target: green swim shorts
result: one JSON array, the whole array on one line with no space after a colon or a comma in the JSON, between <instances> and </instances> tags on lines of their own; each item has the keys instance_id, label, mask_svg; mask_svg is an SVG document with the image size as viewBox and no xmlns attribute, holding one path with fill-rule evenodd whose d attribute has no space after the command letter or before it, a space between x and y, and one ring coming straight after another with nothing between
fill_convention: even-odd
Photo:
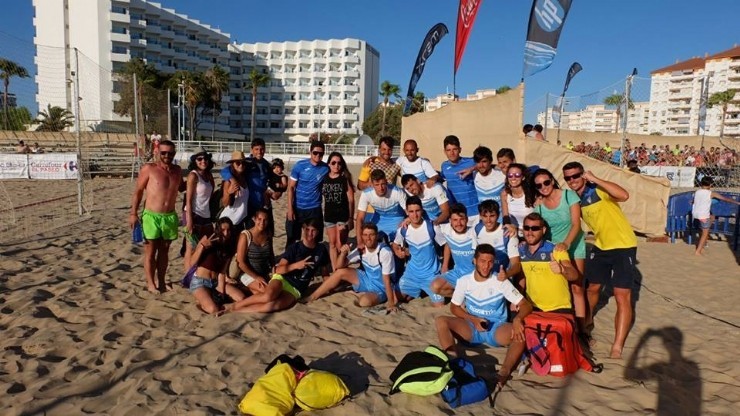
<instances>
[{"instance_id":1,"label":"green swim shorts","mask_svg":"<svg viewBox=\"0 0 740 416\"><path fill-rule=\"evenodd\" d=\"M142 227L144 238L147 240L154 240L158 239L169 240L176 240L178 237L179 218L175 212L165 213L155 213L145 209L142 214Z\"/></svg>"},{"instance_id":2,"label":"green swim shorts","mask_svg":"<svg viewBox=\"0 0 740 416\"><path fill-rule=\"evenodd\" d=\"M271 280L277 280L281 282L283 291L287 292L297 299L296 300L300 299L302 296L301 292L291 285L282 275L276 273L272 275Z\"/></svg>"}]
</instances>

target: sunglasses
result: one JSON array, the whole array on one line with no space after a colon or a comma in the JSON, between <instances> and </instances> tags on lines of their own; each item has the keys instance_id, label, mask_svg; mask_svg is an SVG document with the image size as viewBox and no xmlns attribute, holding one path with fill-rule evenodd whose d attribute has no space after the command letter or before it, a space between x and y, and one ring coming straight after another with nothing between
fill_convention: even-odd
<instances>
[{"instance_id":1,"label":"sunglasses","mask_svg":"<svg viewBox=\"0 0 740 416\"><path fill-rule=\"evenodd\" d=\"M569 176L564 176L564 180L567 182L569 182L569 181L581 178L583 174L583 172L582 172Z\"/></svg>"},{"instance_id":2,"label":"sunglasses","mask_svg":"<svg viewBox=\"0 0 740 416\"><path fill-rule=\"evenodd\" d=\"M507 174L508 178L520 178L524 175L521 173L511 173Z\"/></svg>"},{"instance_id":3,"label":"sunglasses","mask_svg":"<svg viewBox=\"0 0 740 416\"><path fill-rule=\"evenodd\" d=\"M312 155L317 156L323 156L324 154L324 152L318 151L312 151Z\"/></svg>"},{"instance_id":4,"label":"sunglasses","mask_svg":"<svg viewBox=\"0 0 740 416\"><path fill-rule=\"evenodd\" d=\"M329 164L333 166L336 165L341 165L341 162L339 161L335 161L337 160L330 162Z\"/></svg>"},{"instance_id":5,"label":"sunglasses","mask_svg":"<svg viewBox=\"0 0 740 416\"><path fill-rule=\"evenodd\" d=\"M236 166L240 166L243 165L243 161L233 161L232 164Z\"/></svg>"},{"instance_id":6,"label":"sunglasses","mask_svg":"<svg viewBox=\"0 0 740 416\"><path fill-rule=\"evenodd\" d=\"M539 231L543 229L545 227L541 226L533 226L525 225L522 227L524 231Z\"/></svg>"},{"instance_id":7,"label":"sunglasses","mask_svg":"<svg viewBox=\"0 0 740 416\"><path fill-rule=\"evenodd\" d=\"M199 162L206 161L207 159L207 158L203 156L198 156L200 157L196 157L195 160Z\"/></svg>"},{"instance_id":8,"label":"sunglasses","mask_svg":"<svg viewBox=\"0 0 740 416\"><path fill-rule=\"evenodd\" d=\"M174 151L160 151L160 155L163 156L174 156L176 153L176 151L172 150Z\"/></svg>"},{"instance_id":9,"label":"sunglasses","mask_svg":"<svg viewBox=\"0 0 740 416\"><path fill-rule=\"evenodd\" d=\"M552 183L553 183L551 179L548 179L540 183L536 183L535 186L536 189L541 189L544 187L552 185Z\"/></svg>"}]
</instances>

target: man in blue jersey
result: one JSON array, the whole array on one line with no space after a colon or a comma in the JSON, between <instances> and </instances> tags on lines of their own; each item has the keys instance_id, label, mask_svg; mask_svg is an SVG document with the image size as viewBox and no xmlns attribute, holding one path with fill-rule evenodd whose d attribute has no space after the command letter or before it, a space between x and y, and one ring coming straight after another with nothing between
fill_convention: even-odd
<instances>
[{"instance_id":1,"label":"man in blue jersey","mask_svg":"<svg viewBox=\"0 0 740 416\"><path fill-rule=\"evenodd\" d=\"M405 271L399 281L399 288L401 292L407 299L420 297L422 291L428 294L434 306L443 306L444 298L433 293L430 286L435 277L439 274L439 263L434 244L436 233L432 224L423 218L423 210L421 200L415 196L410 196L405 203L409 221L408 226L397 233L391 246L397 258L408 259Z\"/></svg>"},{"instance_id":2,"label":"man in blue jersey","mask_svg":"<svg viewBox=\"0 0 740 416\"><path fill-rule=\"evenodd\" d=\"M439 227L441 236L438 240L440 245L444 245L443 260L440 277L435 278L432 283L431 288L434 293L443 297L451 296L459 278L472 272L474 268L471 258L477 245L474 228L468 226L468 220L465 206L458 203L451 206L450 222ZM454 264L454 268L450 268L450 259Z\"/></svg>"},{"instance_id":3,"label":"man in blue jersey","mask_svg":"<svg viewBox=\"0 0 740 416\"><path fill-rule=\"evenodd\" d=\"M296 163L291 171L287 193L286 240L286 248L292 243L300 239L301 231L301 225L309 218L318 218L320 223L318 231L318 241L321 242L323 238L323 226L322 197L321 191L323 179L329 173L329 167L322 159L324 155L324 143L317 141L312 141L310 147L310 158L301 160Z\"/></svg>"},{"instance_id":4,"label":"man in blue jersey","mask_svg":"<svg viewBox=\"0 0 740 416\"><path fill-rule=\"evenodd\" d=\"M348 282L359 296L357 305L361 307L370 307L387 301L388 312L396 310L398 302L394 285L395 275L394 258L391 249L383 243L379 243L377 225L370 223L364 223L361 228L360 237L364 243L364 249L355 249L351 251L349 245L342 246L337 261L342 267L338 269L316 289L310 297L309 302L317 300L337 287L343 282ZM360 263L360 268L356 269L347 266L352 263Z\"/></svg>"},{"instance_id":5,"label":"man in blue jersey","mask_svg":"<svg viewBox=\"0 0 740 416\"><path fill-rule=\"evenodd\" d=\"M439 225L448 221L450 215L448 197L443 187L439 184L435 183L430 187L415 176L411 174L404 174L401 181L404 188L409 196L416 196L421 199L424 212L425 218L432 221L433 225Z\"/></svg>"},{"instance_id":6,"label":"man in blue jersey","mask_svg":"<svg viewBox=\"0 0 740 416\"><path fill-rule=\"evenodd\" d=\"M401 189L387 183L385 172L379 168L371 172L370 179L372 186L363 190L360 196L356 213L355 225L355 229L359 230L364 222L368 207L372 206L375 212L373 222L377 223L379 232L381 233L381 239L393 240L398 229L405 217L406 193ZM365 246L361 239L358 239L358 248L362 249Z\"/></svg>"},{"instance_id":7,"label":"man in blue jersey","mask_svg":"<svg viewBox=\"0 0 740 416\"><path fill-rule=\"evenodd\" d=\"M502 388L525 349L524 330L524 319L532 310L532 306L508 279L500 280L494 275L495 251L489 244L482 244L476 248L474 256L474 272L463 276L459 281L452 296L450 309L453 316L440 316L434 319L441 348L450 355L458 355L455 338L462 339L473 344L484 344L495 347L500 346L509 346L506 356L499 370L497 385ZM507 324L507 301L516 306L518 311L512 322Z\"/></svg>"},{"instance_id":8,"label":"man in blue jersey","mask_svg":"<svg viewBox=\"0 0 740 416\"><path fill-rule=\"evenodd\" d=\"M404 156L399 157L396 161L396 164L401 168L401 172L403 175L410 174L414 175L420 182L425 183L428 187L432 187L439 179L439 174L432 166L429 160L418 156L418 146L415 140L409 139L404 142L403 148Z\"/></svg>"},{"instance_id":9,"label":"man in blue jersey","mask_svg":"<svg viewBox=\"0 0 740 416\"><path fill-rule=\"evenodd\" d=\"M477 244L489 244L494 247L496 254L496 262L494 270L498 272L503 268L506 278L510 278L518 275L522 270L518 247L519 241L516 235L510 237L506 236L504 227L498 221L500 213L500 208L497 202L492 200L487 200L479 203L479 210L481 222L475 226L475 232Z\"/></svg>"},{"instance_id":10,"label":"man in blue jersey","mask_svg":"<svg viewBox=\"0 0 740 416\"><path fill-rule=\"evenodd\" d=\"M506 177L501 171L493 169L493 157L491 149L484 146L480 146L474 150L473 157L476 164L476 170L474 178L474 183L479 203L488 200L492 200L500 204L501 196L501 192L503 191Z\"/></svg>"},{"instance_id":11,"label":"man in blue jersey","mask_svg":"<svg viewBox=\"0 0 740 416\"><path fill-rule=\"evenodd\" d=\"M461 203L466 207L468 219L471 226L478 222L478 215L477 206L479 202L476 191L473 176L469 174L475 167L475 161L471 158L460 156L461 149L459 138L453 135L450 135L444 138L444 150L448 160L442 163L440 176L446 181L449 199L454 203Z\"/></svg>"}]
</instances>

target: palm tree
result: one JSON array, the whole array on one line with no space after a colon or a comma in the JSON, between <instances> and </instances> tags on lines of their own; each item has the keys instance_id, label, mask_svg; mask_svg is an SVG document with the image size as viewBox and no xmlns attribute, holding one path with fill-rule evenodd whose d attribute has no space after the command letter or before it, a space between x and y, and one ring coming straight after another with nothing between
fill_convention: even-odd
<instances>
[{"instance_id":1,"label":"palm tree","mask_svg":"<svg viewBox=\"0 0 740 416\"><path fill-rule=\"evenodd\" d=\"M182 79L184 95L183 96L184 104L188 113L189 131L190 135L189 136L190 140L196 140L197 136L195 131L196 127L197 108L204 98L204 83L202 73L196 72L185 72Z\"/></svg>"},{"instance_id":2,"label":"palm tree","mask_svg":"<svg viewBox=\"0 0 740 416\"><path fill-rule=\"evenodd\" d=\"M381 127L381 136L385 136L385 128L387 108L389 103L390 98L393 97L397 99L400 98L400 94L401 90L399 86L395 84L391 84L388 80L384 80L380 87L380 95L383 96L383 105Z\"/></svg>"},{"instance_id":3,"label":"palm tree","mask_svg":"<svg viewBox=\"0 0 740 416\"><path fill-rule=\"evenodd\" d=\"M40 124L36 131L47 132L56 132L63 131L65 128L73 126L74 115L69 111L63 108L56 106L52 106L48 103L46 111L40 111L36 120L34 120L34 124Z\"/></svg>"},{"instance_id":4,"label":"palm tree","mask_svg":"<svg viewBox=\"0 0 740 416\"><path fill-rule=\"evenodd\" d=\"M214 140L215 132L215 127L217 107L220 109L220 104L224 92L228 90L228 84L230 77L228 72L219 66L215 65L205 73L205 80L206 86L210 91L210 95L213 102L212 123L212 140Z\"/></svg>"},{"instance_id":5,"label":"palm tree","mask_svg":"<svg viewBox=\"0 0 740 416\"><path fill-rule=\"evenodd\" d=\"M619 133L620 119L622 113L623 105L625 98L624 94L614 93L604 99L603 103L607 106L612 106L616 107L616 122L615 133ZM634 104L630 98L628 108L630 109L634 109Z\"/></svg>"},{"instance_id":6,"label":"palm tree","mask_svg":"<svg viewBox=\"0 0 740 416\"><path fill-rule=\"evenodd\" d=\"M15 76L21 78L28 78L30 73L22 66L12 61L6 59L0 58L0 77L3 81L3 101L4 121L3 128L8 130L8 91L11 77Z\"/></svg>"},{"instance_id":7,"label":"palm tree","mask_svg":"<svg viewBox=\"0 0 740 416\"><path fill-rule=\"evenodd\" d=\"M715 106L721 106L721 115L719 136L721 140L723 137L725 120L728 104L734 101L735 96L738 91L734 89L729 89L724 91L715 93L710 96L707 102L707 107L711 108Z\"/></svg>"},{"instance_id":8,"label":"palm tree","mask_svg":"<svg viewBox=\"0 0 740 416\"><path fill-rule=\"evenodd\" d=\"M244 87L247 89L251 90L252 97L251 114L250 141L254 140L256 121L256 112L257 90L259 87L263 87L268 85L271 79L269 74L259 72L253 68L249 74L249 78Z\"/></svg>"}]
</instances>

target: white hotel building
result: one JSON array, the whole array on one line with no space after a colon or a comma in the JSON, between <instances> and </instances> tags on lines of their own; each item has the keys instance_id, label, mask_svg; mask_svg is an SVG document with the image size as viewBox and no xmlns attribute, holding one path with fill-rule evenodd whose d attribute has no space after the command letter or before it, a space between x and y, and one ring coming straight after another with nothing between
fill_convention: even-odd
<instances>
[{"instance_id":1,"label":"white hotel building","mask_svg":"<svg viewBox=\"0 0 740 416\"><path fill-rule=\"evenodd\" d=\"M606 106L602 104L596 104L594 105L588 105L583 109L575 111L563 111L560 122L560 128L564 130L571 130L595 132L605 132L610 133L621 132L621 128L617 129L618 123L621 124L623 116L621 113L618 121L617 116L616 108ZM649 102L633 102L633 108L628 110L626 130L628 133L639 134L649 134L648 129ZM545 112L538 113L537 120L538 124L547 125L549 131L557 130L557 126L552 117L552 108L548 108L547 113L547 123L545 123Z\"/></svg>"},{"instance_id":2,"label":"white hotel building","mask_svg":"<svg viewBox=\"0 0 740 416\"><path fill-rule=\"evenodd\" d=\"M178 70L203 71L217 64L231 73L229 93L224 95L221 113L215 127L224 137L236 132L242 138L250 132L251 92L243 87L252 68L269 73L272 79L271 86L258 89L256 135L267 140L304 139L313 132L360 134L363 120L378 105L379 53L364 41L354 39L245 44L230 44L230 35L157 3L141 0L33 0L38 93L36 99L41 110L49 104L74 111L72 75L75 67L74 47L84 56L80 58L80 91L83 127L93 128L101 122L127 120L113 113L113 103L118 97L112 74L133 58L141 58L166 75ZM200 131L210 131L210 117L200 125Z\"/></svg>"}]
</instances>

